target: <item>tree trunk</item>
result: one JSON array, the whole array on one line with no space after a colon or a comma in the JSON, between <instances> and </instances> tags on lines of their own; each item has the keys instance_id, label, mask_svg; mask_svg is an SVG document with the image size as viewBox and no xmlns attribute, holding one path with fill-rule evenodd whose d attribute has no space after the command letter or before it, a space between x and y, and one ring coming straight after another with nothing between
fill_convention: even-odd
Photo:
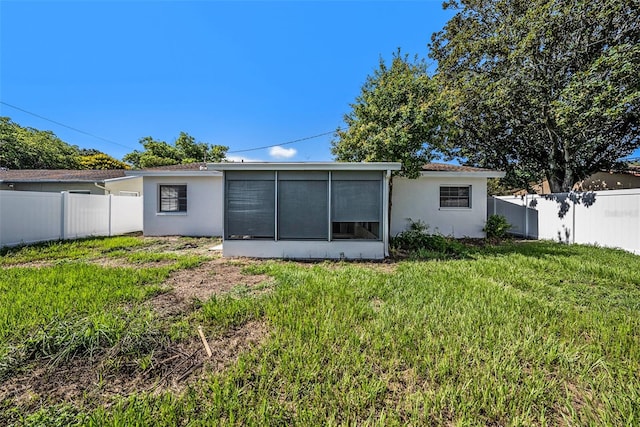
<instances>
[{"instance_id":1,"label":"tree trunk","mask_svg":"<svg viewBox=\"0 0 640 427\"><path fill-rule=\"evenodd\" d=\"M569 169L555 169L547 172L547 179L550 189L550 193L567 193L571 191L574 184L572 171Z\"/></svg>"}]
</instances>

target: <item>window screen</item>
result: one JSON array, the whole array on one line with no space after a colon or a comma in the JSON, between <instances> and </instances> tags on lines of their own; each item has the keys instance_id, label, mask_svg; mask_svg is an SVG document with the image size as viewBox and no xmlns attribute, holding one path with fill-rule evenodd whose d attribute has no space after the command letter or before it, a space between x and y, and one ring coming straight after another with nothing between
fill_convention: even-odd
<instances>
[{"instance_id":1,"label":"window screen","mask_svg":"<svg viewBox=\"0 0 640 427\"><path fill-rule=\"evenodd\" d=\"M381 181L359 180L332 180L332 222L380 222L381 216Z\"/></svg>"},{"instance_id":2,"label":"window screen","mask_svg":"<svg viewBox=\"0 0 640 427\"><path fill-rule=\"evenodd\" d=\"M471 186L442 186L440 189L440 207L443 208L456 208L454 207L470 208L471 206L470 202Z\"/></svg>"},{"instance_id":3,"label":"window screen","mask_svg":"<svg viewBox=\"0 0 640 427\"><path fill-rule=\"evenodd\" d=\"M278 229L279 239L321 239L326 240L328 236L328 174L323 172L317 173L310 172L303 174L280 172L278 186Z\"/></svg>"},{"instance_id":4,"label":"window screen","mask_svg":"<svg viewBox=\"0 0 640 427\"><path fill-rule=\"evenodd\" d=\"M226 234L228 239L266 239L275 237L275 183L273 175L240 173L228 173L226 184Z\"/></svg>"},{"instance_id":5,"label":"window screen","mask_svg":"<svg viewBox=\"0 0 640 427\"><path fill-rule=\"evenodd\" d=\"M187 185L160 185L159 189L160 195L160 201L159 212L187 212Z\"/></svg>"}]
</instances>

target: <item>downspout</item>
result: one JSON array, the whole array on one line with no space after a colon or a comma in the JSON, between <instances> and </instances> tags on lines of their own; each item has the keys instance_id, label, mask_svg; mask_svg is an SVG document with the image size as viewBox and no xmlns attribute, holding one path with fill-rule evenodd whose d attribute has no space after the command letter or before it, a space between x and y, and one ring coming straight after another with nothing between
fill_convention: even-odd
<instances>
[{"instance_id":1,"label":"downspout","mask_svg":"<svg viewBox=\"0 0 640 427\"><path fill-rule=\"evenodd\" d=\"M94 185L99 188L105 191L106 194L104 195L108 195L111 194L110 190L109 190L105 187L100 185L96 182L94 182Z\"/></svg>"}]
</instances>

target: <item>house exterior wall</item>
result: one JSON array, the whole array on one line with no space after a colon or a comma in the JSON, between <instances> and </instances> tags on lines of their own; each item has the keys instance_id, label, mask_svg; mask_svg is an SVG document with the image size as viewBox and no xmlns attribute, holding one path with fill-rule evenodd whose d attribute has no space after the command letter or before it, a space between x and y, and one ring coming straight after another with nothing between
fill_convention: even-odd
<instances>
[{"instance_id":1,"label":"house exterior wall","mask_svg":"<svg viewBox=\"0 0 640 427\"><path fill-rule=\"evenodd\" d=\"M23 191L44 192L57 192L57 193L65 191L88 191L92 194L97 195L104 195L105 191L102 189L95 186L94 183L80 183L48 182L25 182L23 183L13 183L13 189L9 188L6 183L0 184L0 189L5 190Z\"/></svg>"},{"instance_id":2,"label":"house exterior wall","mask_svg":"<svg viewBox=\"0 0 640 427\"><path fill-rule=\"evenodd\" d=\"M383 259L385 255L385 243L381 241L285 241L236 240L225 240L223 246L223 255L261 258L308 259Z\"/></svg>"},{"instance_id":3,"label":"house exterior wall","mask_svg":"<svg viewBox=\"0 0 640 427\"><path fill-rule=\"evenodd\" d=\"M164 236L171 235L194 236L221 236L223 232L223 183L222 176L203 176L199 177L187 176L175 176L171 177L155 176L143 176L144 205L144 223L143 234L150 236ZM187 212L165 213L159 212L159 184L187 185Z\"/></svg>"},{"instance_id":4,"label":"house exterior wall","mask_svg":"<svg viewBox=\"0 0 640 427\"><path fill-rule=\"evenodd\" d=\"M597 172L586 179L579 184L579 189L583 191L593 191L610 190L627 189L640 188L640 176L637 176L630 173L619 173Z\"/></svg>"},{"instance_id":5,"label":"house exterior wall","mask_svg":"<svg viewBox=\"0 0 640 427\"><path fill-rule=\"evenodd\" d=\"M143 177L128 177L125 179L117 179L109 180L105 181L104 187L108 190L110 194L117 195L115 196L121 195L120 192L137 192L139 196L142 196L144 192L143 189Z\"/></svg>"},{"instance_id":6,"label":"house exterior wall","mask_svg":"<svg viewBox=\"0 0 640 427\"><path fill-rule=\"evenodd\" d=\"M465 237L481 238L486 236L482 230L486 222L487 202L486 196L487 180L483 177L428 177L422 176L416 179L410 179L398 177L393 177L392 192L391 221L390 230L392 237L403 231L408 227L407 217L414 221L421 220L430 227L428 231L458 238ZM440 208L440 186L471 186L471 208Z\"/></svg>"}]
</instances>

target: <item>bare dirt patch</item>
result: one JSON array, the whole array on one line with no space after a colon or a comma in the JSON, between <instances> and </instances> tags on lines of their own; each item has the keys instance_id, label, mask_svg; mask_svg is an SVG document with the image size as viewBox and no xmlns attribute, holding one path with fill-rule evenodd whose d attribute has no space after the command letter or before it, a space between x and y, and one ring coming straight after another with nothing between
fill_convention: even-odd
<instances>
[{"instance_id":1,"label":"bare dirt patch","mask_svg":"<svg viewBox=\"0 0 640 427\"><path fill-rule=\"evenodd\" d=\"M161 294L150 300L149 304L162 315L175 315L188 310L194 301L207 301L213 294L218 295L226 293L240 286L244 286L250 289L255 288L260 285L261 289L271 283L272 279L265 275L244 274L243 268L253 262L249 260L231 263L224 259L218 258L206 262L195 268L175 271L163 284L170 288L169 292Z\"/></svg>"},{"instance_id":2,"label":"bare dirt patch","mask_svg":"<svg viewBox=\"0 0 640 427\"><path fill-rule=\"evenodd\" d=\"M78 359L62 366L53 367L42 361L38 363L27 372L14 376L0 385L0 402L9 399L18 407L26 411L34 410L43 405L68 402L82 403L88 406L107 405L117 397L125 397L133 393L150 392L155 394L166 391L180 392L188 385L213 373L220 372L237 361L241 354L262 343L268 334L268 327L262 322L254 321L227 331L222 336L207 339L213 355L209 358L200 339L197 335L191 340L184 343L167 345L155 352L147 368L142 370L136 361L123 362L119 367L113 367L113 362L105 355L90 359Z\"/></svg>"},{"instance_id":3,"label":"bare dirt patch","mask_svg":"<svg viewBox=\"0 0 640 427\"><path fill-rule=\"evenodd\" d=\"M166 391L180 392L188 385L213 373L220 372L237 361L241 354L262 343L268 335L267 325L260 321L252 321L224 332L219 336L207 336L212 356L208 356L194 325L191 340L177 343L168 340L159 342L157 347L145 361L118 356L114 358L109 349L93 357L78 357L65 364L52 366L48 359L36 360L0 383L0 403L9 402L23 413L28 413L42 406L66 402L88 406L108 405L116 398L142 392L160 393ZM264 292L273 279L265 275L244 273L243 268L258 261L250 260L226 260L210 249L220 242L216 239L186 239L176 238L154 238L152 245L139 249L143 251L180 253L205 256L210 259L195 268L176 271L162 284L168 288L167 292L160 294L146 302L164 319L185 315L196 307L195 301L205 301L213 295L225 294L240 286L247 292ZM123 266L125 262L104 255L89 261L110 267ZM40 266L47 263L25 263L29 267ZM7 422L0 411L0 424Z\"/></svg>"}]
</instances>

